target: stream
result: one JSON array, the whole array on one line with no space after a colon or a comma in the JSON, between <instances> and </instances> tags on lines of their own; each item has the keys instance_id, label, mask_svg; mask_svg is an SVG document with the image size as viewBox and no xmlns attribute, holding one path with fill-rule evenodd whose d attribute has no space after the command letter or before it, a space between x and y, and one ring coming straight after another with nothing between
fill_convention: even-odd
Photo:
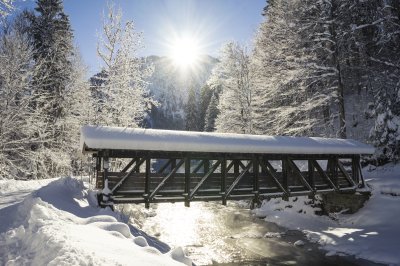
<instances>
[{"instance_id":1,"label":"stream","mask_svg":"<svg viewBox=\"0 0 400 266\"><path fill-rule=\"evenodd\" d=\"M243 202L229 202L227 207L215 202L192 202L190 208L184 207L183 203L173 203L153 204L150 209L145 209L143 205L128 204L122 207L124 213L130 213L130 219L132 223L148 234L153 236L173 247L181 246L196 265L322 265L326 266L333 265L380 265L371 262L348 256L325 256L325 252L316 244L306 240L302 232L294 230L287 230L274 224L255 217ZM293 244L300 239L305 245L297 246Z\"/></svg>"}]
</instances>

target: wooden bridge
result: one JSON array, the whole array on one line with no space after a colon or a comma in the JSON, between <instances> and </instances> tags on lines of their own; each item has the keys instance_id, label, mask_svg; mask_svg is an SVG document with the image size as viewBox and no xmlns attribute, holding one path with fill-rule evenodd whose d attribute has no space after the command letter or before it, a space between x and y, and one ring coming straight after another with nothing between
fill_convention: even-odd
<instances>
[{"instance_id":1,"label":"wooden bridge","mask_svg":"<svg viewBox=\"0 0 400 266\"><path fill-rule=\"evenodd\" d=\"M96 187L106 194L112 194L113 203L144 203L148 208L150 203L165 202L183 202L189 207L191 201L220 201L225 205L227 200L252 199L255 204L263 199L277 197L287 198L292 196L307 195L312 196L318 193L353 191L363 182L360 166L360 154L373 154L374 148L353 140L312 138L259 136L251 135L226 134L123 128L85 126L81 130L81 145L83 153L92 153L96 160ZM109 204L106 197L102 204Z\"/></svg>"}]
</instances>

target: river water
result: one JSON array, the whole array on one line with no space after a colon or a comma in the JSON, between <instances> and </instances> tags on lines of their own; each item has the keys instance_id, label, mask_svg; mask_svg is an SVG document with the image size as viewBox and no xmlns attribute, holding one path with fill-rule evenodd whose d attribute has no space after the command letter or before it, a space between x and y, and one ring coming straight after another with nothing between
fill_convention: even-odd
<instances>
[{"instance_id":1,"label":"river water","mask_svg":"<svg viewBox=\"0 0 400 266\"><path fill-rule=\"evenodd\" d=\"M333 265L379 265L363 260L357 260L352 257L340 256L325 256L325 252L319 249L318 245L308 242L300 231L288 231L272 223L267 222L252 215L250 210L236 202L223 206L219 203L205 202L192 202L190 208L184 207L183 203L172 203L154 204L147 210L141 205L134 205L124 206L124 213L129 213L131 222L142 230L173 247L181 246L196 265L322 265L326 266ZM301 240L306 243L302 246L294 246L295 241Z\"/></svg>"}]
</instances>

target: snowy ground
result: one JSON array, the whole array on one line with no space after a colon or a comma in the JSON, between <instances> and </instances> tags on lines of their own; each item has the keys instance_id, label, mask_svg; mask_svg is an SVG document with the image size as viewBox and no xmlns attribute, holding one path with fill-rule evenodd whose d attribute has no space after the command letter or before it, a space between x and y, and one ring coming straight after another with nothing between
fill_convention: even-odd
<instances>
[{"instance_id":1,"label":"snowy ground","mask_svg":"<svg viewBox=\"0 0 400 266\"><path fill-rule=\"evenodd\" d=\"M191 265L191 260L184 255L181 247L170 251L168 246L154 239L127 223L128 217L121 214L97 208L93 192L87 189L81 181L73 178L62 178L60 179L33 181L10 181L0 180L0 265L133 265ZM341 254L351 255L376 262L395 265L400 265L400 166L389 165L371 171L371 167L364 169L364 176L372 190L372 197L360 211L353 215L336 214L331 217L314 215L315 209L303 203L308 199L299 197L286 202L278 199L267 202L259 209L255 210L255 214L264 217L268 221L276 223L284 227L303 231L311 241L318 242L328 255ZM267 237L279 237L272 234Z\"/></svg>"},{"instance_id":2,"label":"snowy ground","mask_svg":"<svg viewBox=\"0 0 400 266\"><path fill-rule=\"evenodd\" d=\"M0 181L0 265L141 265L191 265L191 260L184 255L181 247L168 252L169 247L162 243L158 242L132 226L124 223L126 217L121 214L95 207L95 195L84 187L83 183L73 178L62 178L57 180L35 181Z\"/></svg>"},{"instance_id":3,"label":"snowy ground","mask_svg":"<svg viewBox=\"0 0 400 266\"><path fill-rule=\"evenodd\" d=\"M389 165L375 169L368 167L363 170L364 177L372 190L372 196L362 209L355 214L349 215L336 213L331 217L314 215L315 209L303 203L309 201L305 196L292 199L288 202L277 199L268 202L264 202L261 208L254 211L255 214L277 224L290 229L295 229L303 231L309 240L319 243L323 249L328 251L327 255L343 254L350 255L380 263L392 265L400 265L400 165Z\"/></svg>"}]
</instances>

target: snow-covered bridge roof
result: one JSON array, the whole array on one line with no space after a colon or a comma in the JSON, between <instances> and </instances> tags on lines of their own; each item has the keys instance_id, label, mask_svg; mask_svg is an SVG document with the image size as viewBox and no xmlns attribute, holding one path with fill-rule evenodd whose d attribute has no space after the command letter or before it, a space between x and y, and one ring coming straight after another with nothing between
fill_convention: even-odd
<instances>
[{"instance_id":1,"label":"snow-covered bridge roof","mask_svg":"<svg viewBox=\"0 0 400 266\"><path fill-rule=\"evenodd\" d=\"M195 132L164 130L134 128L95 126L83 126L81 129L81 148L83 153L94 152L100 150L166 151L191 152L210 152L233 153L251 153L274 154L370 154L374 153L374 147L349 139L337 139L327 138L305 137L271 136L239 134Z\"/></svg>"}]
</instances>

